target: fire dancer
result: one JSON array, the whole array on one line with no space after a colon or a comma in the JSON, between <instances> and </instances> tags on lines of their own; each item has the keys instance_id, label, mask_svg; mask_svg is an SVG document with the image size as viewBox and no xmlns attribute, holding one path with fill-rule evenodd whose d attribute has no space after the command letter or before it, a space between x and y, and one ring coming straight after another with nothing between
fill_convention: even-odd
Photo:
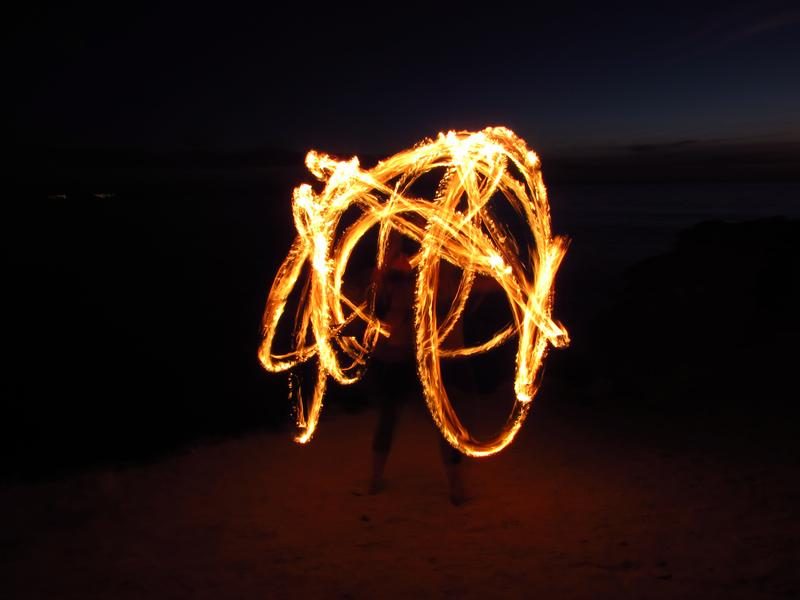
<instances>
[{"instance_id":1,"label":"fire dancer","mask_svg":"<svg viewBox=\"0 0 800 600\"><path fill-rule=\"evenodd\" d=\"M412 253L410 249L402 247L410 241L395 233L390 233L383 268L375 270L374 281L377 287L376 311L378 318L389 326L391 335L377 346L370 368L374 391L379 401L379 415L373 439L372 466L368 493L375 494L384 488L384 473L391 447L401 406L410 396L423 397L416 371L414 344L414 273L409 260ZM440 437L440 450L448 482L450 499L454 505L461 505L466 499L461 468L462 454Z\"/></svg>"}]
</instances>

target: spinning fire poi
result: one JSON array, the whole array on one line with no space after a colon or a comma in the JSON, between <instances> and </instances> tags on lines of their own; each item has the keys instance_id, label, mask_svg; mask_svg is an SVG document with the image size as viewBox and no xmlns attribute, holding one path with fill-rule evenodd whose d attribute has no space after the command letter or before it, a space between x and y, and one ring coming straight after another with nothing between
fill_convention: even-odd
<instances>
[{"instance_id":1,"label":"spinning fire poi","mask_svg":"<svg viewBox=\"0 0 800 600\"><path fill-rule=\"evenodd\" d=\"M377 343L393 333L375 315L375 286L371 286L360 303L343 293L344 276L355 247L373 227L377 227L376 266L383 266L389 234L394 231L415 241L420 248L411 261L416 271L415 298L415 349L417 368L428 409L441 433L451 445L470 456L487 456L500 451L513 440L529 411L538 386L538 376L548 345L559 347L569 343L567 330L551 318L554 278L567 247L567 238L551 234L550 213L538 156L507 128L491 127L479 132L448 132L395 155L364 171L356 157L344 162L310 150L305 165L326 186L317 193L306 183L294 189L292 209L297 235L272 284L265 309L259 359L267 371L286 371L315 357L318 377L308 406L296 388L298 443L308 442L316 430L329 376L342 385L358 382ZM513 407L503 429L492 439L480 442L471 436L452 407L442 379L441 360L490 351L516 335L517 345ZM462 317L477 275L493 279L506 295L513 321L476 347L446 348L445 343ZM290 294L304 274L302 297L295 316L292 352L273 354L276 331ZM497 219L492 203L503 197L523 220L534 241L524 262L509 227ZM462 275L446 316L441 321L436 311L441 260L458 268ZM432 169L444 172L433 198L415 198L411 186ZM352 224L342 226L342 216L352 206L361 212ZM354 322L361 322L359 335L350 335Z\"/></svg>"}]
</instances>

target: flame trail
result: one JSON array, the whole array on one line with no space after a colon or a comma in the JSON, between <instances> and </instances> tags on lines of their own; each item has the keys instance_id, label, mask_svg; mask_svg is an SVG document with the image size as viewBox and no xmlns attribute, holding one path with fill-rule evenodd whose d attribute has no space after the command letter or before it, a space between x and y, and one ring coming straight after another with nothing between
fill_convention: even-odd
<instances>
[{"instance_id":1,"label":"flame trail","mask_svg":"<svg viewBox=\"0 0 800 600\"><path fill-rule=\"evenodd\" d=\"M263 341L258 352L261 363L270 372L286 371L316 356L318 376L308 408L296 388L298 443L310 441L317 425L329 376L343 385L357 382L380 337L392 335L387 326L375 316L375 288L359 305L342 292L345 270L356 245L371 228L378 227L377 266L383 266L389 233L395 231L419 244L419 251L411 261L416 270L415 303L415 347L418 372L428 408L438 428L451 445L471 456L486 456L500 451L512 441L527 415L537 389L537 379L548 345L559 347L570 343L566 328L551 319L554 278L567 247L567 239L551 234L550 213L537 155L527 148L524 141L504 127L489 127L480 132L448 132L388 158L369 170L362 170L357 157L343 162L310 150L305 165L326 186L318 194L306 183L295 188L293 196L293 216L297 235L271 286L263 318ZM518 335L514 389L516 398L510 416L500 432L490 441L475 440L462 424L452 406L442 381L441 359L487 352L514 336ZM507 296L513 322L482 344L470 348L444 349L443 344L461 318L477 275L494 279ZM493 215L491 199L502 196L525 221L535 241L526 265L522 263L515 239ZM293 351L282 355L272 354L276 331L289 297L308 263L309 267L295 321ZM440 266L442 259L462 270L462 280L441 325L436 314ZM422 176L434 169L445 170L433 199L412 198L409 187ZM354 222L336 236L343 215L352 206L362 211ZM342 333L354 320L363 323L363 333L358 337Z\"/></svg>"}]
</instances>

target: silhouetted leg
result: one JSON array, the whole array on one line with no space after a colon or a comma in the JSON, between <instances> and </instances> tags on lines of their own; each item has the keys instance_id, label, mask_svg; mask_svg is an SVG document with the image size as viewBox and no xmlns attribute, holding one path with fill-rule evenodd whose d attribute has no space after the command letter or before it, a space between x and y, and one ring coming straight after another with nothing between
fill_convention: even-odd
<instances>
[{"instance_id":1,"label":"silhouetted leg","mask_svg":"<svg viewBox=\"0 0 800 600\"><path fill-rule=\"evenodd\" d=\"M450 499L451 503L457 506L463 504L466 499L466 495L463 482L462 467L461 467L463 456L458 450L454 448L442 437L440 439L440 451L448 482Z\"/></svg>"},{"instance_id":2,"label":"silhouetted leg","mask_svg":"<svg viewBox=\"0 0 800 600\"><path fill-rule=\"evenodd\" d=\"M391 449L399 408L402 390L398 384L397 377L397 369L393 369L393 364L376 361L373 366L373 377L374 389L379 399L379 415L373 439L373 452L388 455Z\"/></svg>"},{"instance_id":3,"label":"silhouetted leg","mask_svg":"<svg viewBox=\"0 0 800 600\"><path fill-rule=\"evenodd\" d=\"M403 369L397 365L376 361L373 366L373 373L376 392L379 398L379 414L372 445L373 455L369 492L378 493L384 486L384 471L392 445L401 403L408 386L402 379L405 375Z\"/></svg>"},{"instance_id":4,"label":"silhouetted leg","mask_svg":"<svg viewBox=\"0 0 800 600\"><path fill-rule=\"evenodd\" d=\"M374 435L372 447L373 452L371 476L369 490L373 494L379 492L384 486L383 475L393 440L393 436L396 424L398 408L395 400L392 395L384 392L381 397L380 401L378 421Z\"/></svg>"},{"instance_id":5,"label":"silhouetted leg","mask_svg":"<svg viewBox=\"0 0 800 600\"><path fill-rule=\"evenodd\" d=\"M466 502L466 494L463 479L462 462L463 456L461 452L451 446L442 436L440 442L440 451L448 482L450 499L451 503L457 506ZM452 382L451 393L451 400L456 400L462 404L467 400L475 399L475 383L474 372L466 362L455 361L448 366L448 374Z\"/></svg>"}]
</instances>

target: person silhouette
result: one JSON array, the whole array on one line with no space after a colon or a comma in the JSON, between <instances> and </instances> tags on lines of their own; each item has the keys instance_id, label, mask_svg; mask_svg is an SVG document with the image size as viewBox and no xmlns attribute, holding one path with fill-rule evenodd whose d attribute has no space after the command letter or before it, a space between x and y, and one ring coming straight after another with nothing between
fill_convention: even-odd
<instances>
[{"instance_id":1,"label":"person silhouette","mask_svg":"<svg viewBox=\"0 0 800 600\"><path fill-rule=\"evenodd\" d=\"M368 492L375 495L385 487L384 472L391 449L400 409L409 397L422 397L421 386L417 376L414 343L414 275L410 260L412 252L408 246L409 240L392 231L388 239L384 266L380 269L376 269L373 280L377 287L376 314L390 329L390 336L381 340L376 348L369 368L374 391L378 398L378 417L372 443L372 462ZM455 505L461 505L466 499L461 464L463 455L440 436L440 451L449 488L450 501Z\"/></svg>"}]
</instances>

